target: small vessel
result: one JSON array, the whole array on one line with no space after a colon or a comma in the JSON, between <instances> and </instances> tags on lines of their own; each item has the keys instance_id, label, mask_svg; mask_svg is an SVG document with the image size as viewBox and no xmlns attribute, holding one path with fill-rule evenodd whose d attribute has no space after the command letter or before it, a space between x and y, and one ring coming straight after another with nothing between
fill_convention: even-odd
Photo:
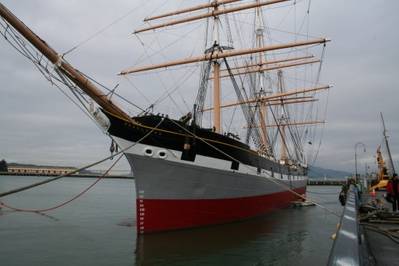
<instances>
[{"instance_id":1,"label":"small vessel","mask_svg":"<svg viewBox=\"0 0 399 266\"><path fill-rule=\"evenodd\" d=\"M317 143L309 140L316 132L311 128L324 123L315 113L316 95L331 88L318 82L327 39L296 36L293 42L266 43L263 9L270 6L285 8L280 3L295 5L295 1L281 0L261 1L216 0L159 15L145 18L145 22L162 21L157 24L136 30L135 35L194 22L206 22L206 48L198 55L162 63L131 67L121 71L121 76L162 69L184 68L194 64L199 68L199 86L190 111L179 118L174 114L155 114L153 104L133 116L114 103L111 97L119 96L114 89L104 92L88 77L68 63L66 59L35 34L4 6L0 4L0 12L3 27L11 37L7 40L18 44L17 48L30 58L46 77L68 87L98 124L124 152L134 174L136 183L137 229L138 234L226 223L262 215L274 209L287 207L306 193L308 163L307 150L317 151ZM252 43L242 38L237 44L232 41L230 20L241 14L248 20L248 12L253 12ZM288 89L287 83L288 77L282 69L297 68L295 78L302 72L308 77L299 82L307 87ZM302 67L319 64L313 76ZM236 96L235 102L225 102L223 93ZM320 59L315 58L310 49L322 49ZM231 132L228 121L235 126L242 132ZM221 33L223 29L227 31L226 39ZM55 69L48 69L49 63ZM141 99L132 99L138 103Z\"/></svg>"},{"instance_id":2,"label":"small vessel","mask_svg":"<svg viewBox=\"0 0 399 266\"><path fill-rule=\"evenodd\" d=\"M385 190L388 183L389 178L392 177L395 172L394 165L388 141L388 137L384 119L382 113L380 113L383 130L383 141L388 159L388 164L384 158L383 153L381 149L381 144L377 149L376 159L378 168L377 177L376 179L372 181L369 191L381 190Z\"/></svg>"}]
</instances>

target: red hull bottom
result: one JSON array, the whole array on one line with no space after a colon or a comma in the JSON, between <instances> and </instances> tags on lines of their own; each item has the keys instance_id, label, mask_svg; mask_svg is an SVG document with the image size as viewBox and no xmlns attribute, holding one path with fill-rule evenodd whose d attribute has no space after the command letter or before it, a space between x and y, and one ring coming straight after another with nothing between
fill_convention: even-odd
<instances>
[{"instance_id":1,"label":"red hull bottom","mask_svg":"<svg viewBox=\"0 0 399 266\"><path fill-rule=\"evenodd\" d=\"M214 224L221 224L244 219L261 215L275 209L284 208L289 206L291 201L297 200L298 196L288 191L268 195L251 197L228 199L180 200L175 200L137 199L136 203L137 209L137 231L139 234L180 229L204 226ZM303 187L294 190L300 194L305 194L307 188Z\"/></svg>"}]
</instances>

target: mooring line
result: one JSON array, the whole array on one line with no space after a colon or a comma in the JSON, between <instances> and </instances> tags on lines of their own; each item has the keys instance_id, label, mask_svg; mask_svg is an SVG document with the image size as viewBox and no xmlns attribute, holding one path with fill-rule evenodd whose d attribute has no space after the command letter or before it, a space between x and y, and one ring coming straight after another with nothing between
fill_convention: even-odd
<instances>
[{"instance_id":1,"label":"mooring line","mask_svg":"<svg viewBox=\"0 0 399 266\"><path fill-rule=\"evenodd\" d=\"M78 172L94 166L99 164L110 159L115 156L118 155L124 151L122 149L121 151L113 155L107 157L101 160L83 167L69 172L55 177L51 178L26 186L15 189L0 193L0 198L26 190L42 185L55 181L64 177L67 177Z\"/></svg>"},{"instance_id":2,"label":"mooring line","mask_svg":"<svg viewBox=\"0 0 399 266\"><path fill-rule=\"evenodd\" d=\"M52 207L47 208L43 209L25 209L21 208L13 207L1 201L0 202L0 206L3 206L14 211L23 212L33 212L37 213L51 211L62 207L79 198L82 196L92 188L109 173L109 172L123 156L123 154L121 154L117 160L109 167L105 173L100 176L90 185L78 194L66 201Z\"/></svg>"},{"instance_id":3,"label":"mooring line","mask_svg":"<svg viewBox=\"0 0 399 266\"><path fill-rule=\"evenodd\" d=\"M84 194L100 181L115 165L122 157L124 152L133 147L142 141L154 132L154 130L160 126L164 119L161 119L161 121L139 140L126 148L116 153L101 160L84 167L78 169L65 174L36 183L23 187L12 190L6 192L0 193L0 198L9 195L13 194L39 186L62 178L70 175L79 171L89 168L93 166L101 163L118 155L121 155L102 176L98 177L96 181L84 190L75 196L71 199L56 206L50 208L33 210L13 207L0 201L0 205L12 210L16 211L31 212L44 212L56 209L66 205L71 202L75 200Z\"/></svg>"}]
</instances>

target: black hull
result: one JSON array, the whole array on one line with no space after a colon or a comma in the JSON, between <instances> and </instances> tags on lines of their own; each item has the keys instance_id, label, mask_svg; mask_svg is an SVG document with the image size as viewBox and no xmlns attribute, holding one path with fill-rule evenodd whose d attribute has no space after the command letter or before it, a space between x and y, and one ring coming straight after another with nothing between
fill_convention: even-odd
<instances>
[{"instance_id":1,"label":"black hull","mask_svg":"<svg viewBox=\"0 0 399 266\"><path fill-rule=\"evenodd\" d=\"M149 115L132 118L136 123L124 120L109 113L104 112L110 121L109 134L130 141L135 142L141 139L154 128L157 127L152 133L141 141L142 144L150 145L183 152L181 160L195 161L195 156L198 155L230 161L232 162L231 169L238 170L239 164L233 158L244 164L258 168L258 171L264 170L269 171L273 174L298 175L306 175L306 169L299 166L295 167L287 166L258 155L256 151L250 149L249 146L239 141L228 136L216 133L210 129L206 129L195 126L186 125L179 121L170 119L166 117L154 115ZM190 134L186 130L195 134L199 138L195 138ZM164 119L162 123L159 122Z\"/></svg>"}]
</instances>

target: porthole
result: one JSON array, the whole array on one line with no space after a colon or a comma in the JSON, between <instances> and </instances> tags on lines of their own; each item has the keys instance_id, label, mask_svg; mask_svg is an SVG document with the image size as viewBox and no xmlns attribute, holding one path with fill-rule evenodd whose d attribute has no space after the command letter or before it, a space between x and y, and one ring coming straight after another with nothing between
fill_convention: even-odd
<instances>
[{"instance_id":1,"label":"porthole","mask_svg":"<svg viewBox=\"0 0 399 266\"><path fill-rule=\"evenodd\" d=\"M158 157L162 159L166 159L167 158L167 154L165 150L162 150L158 151Z\"/></svg>"},{"instance_id":2,"label":"porthole","mask_svg":"<svg viewBox=\"0 0 399 266\"><path fill-rule=\"evenodd\" d=\"M150 147L146 147L144 150L144 155L150 157L154 156L153 155L153 151Z\"/></svg>"}]
</instances>

